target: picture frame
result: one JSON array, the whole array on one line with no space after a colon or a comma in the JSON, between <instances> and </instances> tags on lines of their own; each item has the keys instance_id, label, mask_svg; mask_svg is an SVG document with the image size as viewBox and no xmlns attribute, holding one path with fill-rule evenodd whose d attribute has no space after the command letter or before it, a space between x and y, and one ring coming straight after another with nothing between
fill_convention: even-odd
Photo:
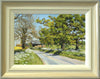
<instances>
[{"instance_id":1,"label":"picture frame","mask_svg":"<svg viewBox=\"0 0 100 79\"><path fill-rule=\"evenodd\" d=\"M0 68L1 72L1 78L5 79L8 78L19 78L59 78L98 78L100 77L99 62L100 57L99 52L99 16L99 4L98 0L83 0L85 1L79 0L61 0L63 1L57 0L41 0L43 1L37 0L39 1L33 0L19 0L21 1L15 0L2 0L0 3L2 5L0 9L1 11L1 15L0 13L1 19L0 23L1 25L1 53L0 51L1 59L1 64ZM53 65L43 65L45 66L39 65L17 65L12 64L14 63L13 58L14 60L14 53L13 55L14 49L14 26L14 13L18 13L18 14L22 13L23 14L28 13L33 14L31 13L40 14L38 13L45 14L51 13L49 14L68 14L72 13L76 14L78 13L82 14L86 14L86 50L85 52L86 56L85 65L73 65L75 66L69 65L58 65L60 66Z\"/></svg>"}]
</instances>

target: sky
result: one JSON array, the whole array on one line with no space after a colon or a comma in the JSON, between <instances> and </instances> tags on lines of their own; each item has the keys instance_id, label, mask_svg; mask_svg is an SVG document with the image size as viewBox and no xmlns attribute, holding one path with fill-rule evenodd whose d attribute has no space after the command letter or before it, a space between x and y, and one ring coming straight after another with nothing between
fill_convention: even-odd
<instances>
[{"instance_id":1,"label":"sky","mask_svg":"<svg viewBox=\"0 0 100 79\"><path fill-rule=\"evenodd\" d=\"M56 17L60 14L34 14L32 15L34 19L35 20L39 18L41 21L43 18L48 19L50 18L48 16ZM33 24L35 25L35 29L37 32L38 33L40 29L41 31L41 28L45 28L47 27L42 24L38 23L37 24L34 20ZM16 42L15 40L15 45L18 44L20 44L20 41L18 39ZM80 15L81 15L81 14L80 13Z\"/></svg>"},{"instance_id":2,"label":"sky","mask_svg":"<svg viewBox=\"0 0 100 79\"><path fill-rule=\"evenodd\" d=\"M33 18L36 20L37 19L39 18L40 19L46 18L44 19L49 19L48 15L49 16L57 17L59 15L57 14L33 14ZM36 23L34 20L34 23L33 24L35 25L35 29L38 33L41 28L43 28L47 27L42 24ZM16 44L20 44L20 40L15 40L15 47L16 45Z\"/></svg>"},{"instance_id":3,"label":"sky","mask_svg":"<svg viewBox=\"0 0 100 79\"><path fill-rule=\"evenodd\" d=\"M35 20L39 18L40 20L44 19L42 18L49 19L48 15L49 16L57 17L59 15L57 14L33 14L33 16L35 19ZM42 28L43 28L47 27L42 24L40 24L35 22L33 23L36 27L37 32L38 31Z\"/></svg>"}]
</instances>

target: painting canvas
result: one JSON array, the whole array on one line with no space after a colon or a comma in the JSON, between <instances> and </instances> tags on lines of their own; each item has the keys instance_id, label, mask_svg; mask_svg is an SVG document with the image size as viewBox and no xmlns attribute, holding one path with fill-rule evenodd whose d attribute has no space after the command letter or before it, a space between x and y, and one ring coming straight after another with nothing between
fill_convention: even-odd
<instances>
[{"instance_id":1,"label":"painting canvas","mask_svg":"<svg viewBox=\"0 0 100 79\"><path fill-rule=\"evenodd\" d=\"M15 14L14 17L14 54L14 64L19 65L72 65L85 64L85 27L85 14Z\"/></svg>"}]
</instances>

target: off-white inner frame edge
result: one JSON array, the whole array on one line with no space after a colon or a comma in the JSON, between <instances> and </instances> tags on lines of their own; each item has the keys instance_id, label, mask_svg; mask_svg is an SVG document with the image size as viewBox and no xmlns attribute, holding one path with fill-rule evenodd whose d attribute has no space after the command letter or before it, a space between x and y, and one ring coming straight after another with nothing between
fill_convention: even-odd
<instances>
[{"instance_id":1,"label":"off-white inner frame edge","mask_svg":"<svg viewBox=\"0 0 100 79\"><path fill-rule=\"evenodd\" d=\"M10 70L90 70L91 68L91 24L90 26L91 22L91 9L87 8L89 9L79 9L78 11L78 8L75 12L75 9L70 8L72 9L67 8L69 9L65 9L65 7L62 9L58 9L54 8L56 9L53 8L53 10L51 9L47 10L49 9L43 9L45 8L41 9L34 9L33 6L31 10L29 7L27 12L27 10L19 10L22 9L26 9L26 6L25 8L21 7L23 8L17 8L17 10L11 10L11 16L10 14L11 19L12 20L7 22L11 22L11 26L10 24L11 27L9 32L11 35L10 34L11 38L9 38L11 43L10 48L11 50L12 48L10 55L8 55L10 59L9 60L9 66L10 64L9 68L11 66ZM14 52L13 54L14 50L14 14L19 14L17 13L22 14L73 14L74 11L74 14L85 14L86 18L85 16L86 22L86 27L85 25L86 31L86 42L85 47L86 45L85 52L86 57L85 55L86 60L85 61L85 65L23 65L25 66L21 65L16 65L12 64L15 62L13 62L14 58L13 59L14 55Z\"/></svg>"}]
</instances>

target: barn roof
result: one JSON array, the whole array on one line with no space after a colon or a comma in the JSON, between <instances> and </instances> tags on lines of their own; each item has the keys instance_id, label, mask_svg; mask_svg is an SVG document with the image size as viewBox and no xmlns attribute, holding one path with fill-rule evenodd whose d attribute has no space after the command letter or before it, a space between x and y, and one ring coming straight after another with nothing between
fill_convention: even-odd
<instances>
[{"instance_id":1,"label":"barn roof","mask_svg":"<svg viewBox=\"0 0 100 79\"><path fill-rule=\"evenodd\" d=\"M41 44L39 40L34 40L36 41L32 41L32 44Z\"/></svg>"}]
</instances>

